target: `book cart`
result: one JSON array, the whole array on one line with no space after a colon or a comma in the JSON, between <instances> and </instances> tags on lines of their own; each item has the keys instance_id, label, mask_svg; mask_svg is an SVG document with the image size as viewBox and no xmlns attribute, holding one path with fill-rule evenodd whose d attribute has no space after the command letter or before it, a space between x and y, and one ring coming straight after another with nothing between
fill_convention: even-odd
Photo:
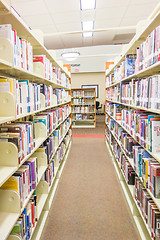
<instances>
[{"instance_id":1,"label":"book cart","mask_svg":"<svg viewBox=\"0 0 160 240\"><path fill-rule=\"evenodd\" d=\"M157 239L159 236L159 222L160 198L155 189L155 184L158 190L160 186L159 175L155 175L151 170L157 167L153 165L160 164L160 154L158 150L159 146L153 141L153 124L148 125L149 120L149 116L157 116L157 123L158 123L160 112L159 104L160 84L159 75L160 71L159 50L160 46L159 42L160 6L153 12L151 17L145 21L138 24L136 30L136 34L129 44L123 50L122 54L116 59L114 64L106 72L106 100L105 123L106 142L121 185L136 224L141 239ZM127 75L126 61L128 56L135 57L135 72ZM160 139L156 137L156 141L160 143ZM144 44L147 45L145 49ZM136 116L139 117L138 121ZM138 152L138 158L136 150Z\"/></svg>"},{"instance_id":2,"label":"book cart","mask_svg":"<svg viewBox=\"0 0 160 240\"><path fill-rule=\"evenodd\" d=\"M96 98L95 89L91 88L75 88L71 90L72 102L72 120L73 128L95 128L96 126Z\"/></svg>"},{"instance_id":3,"label":"book cart","mask_svg":"<svg viewBox=\"0 0 160 240\"><path fill-rule=\"evenodd\" d=\"M17 221L27 206L33 193L36 192L36 216L34 216L34 226L30 226L29 235L30 233L30 239L40 239L55 193L58 183L70 150L72 133L71 112L71 75L66 68L64 68L62 64L56 61L53 50L47 50L29 28L18 15L11 6L4 1L0 1L0 25L5 24L12 24L12 29L16 30L18 37L26 40L32 45L33 51L33 55L45 55L52 65L65 79L64 81L58 77L57 73L53 72L52 80L45 76L45 70L43 65L38 63L34 64L33 70L29 71L15 65L14 60L14 47L12 42L6 38L0 37L0 72L1 78L10 78L20 80L28 79L30 83L44 84L49 88L51 85L53 89L63 89L64 96L58 98L55 93L52 96L52 100L46 107L45 100L45 95L41 93L40 96L40 108L37 110L28 112L21 114L17 114L15 95L10 92L0 92L0 127L13 121L16 123L20 120L29 121L31 116L35 116L38 114L44 113L50 110L55 110L59 111L60 108L65 108L66 112L62 114L61 119L57 118L54 126L51 131L48 132L47 126L42 122L35 124L35 145L29 154L28 154L19 162L18 150L16 145L10 142L0 142L0 238L3 240L19 240L23 239L20 235L10 234ZM37 181L35 189L32 189L25 200L22 206L20 195L16 191L9 189L3 189L3 186L6 182L31 156L37 159ZM39 151L39 147L58 129L63 130L55 145L54 151L48 162L46 153ZM51 164L55 166L51 169L54 171L50 184L43 178L45 174ZM59 160L57 152L58 153L62 146L63 143L63 154Z\"/></svg>"}]
</instances>

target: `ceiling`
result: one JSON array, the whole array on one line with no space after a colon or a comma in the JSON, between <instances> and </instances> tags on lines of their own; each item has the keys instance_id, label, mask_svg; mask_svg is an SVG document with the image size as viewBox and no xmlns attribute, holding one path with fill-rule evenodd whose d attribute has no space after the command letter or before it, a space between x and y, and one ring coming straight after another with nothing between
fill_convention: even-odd
<instances>
[{"instance_id":1,"label":"ceiling","mask_svg":"<svg viewBox=\"0 0 160 240\"><path fill-rule=\"evenodd\" d=\"M159 2L159 0L96 0L96 10L80 10L80 0L11 0L11 4L31 29L41 29L44 34L44 44L49 49L60 49L71 48L100 45L117 44L125 43L129 42L135 33L135 26L139 21L147 18L151 13ZM93 37L85 38L82 37L82 21L94 21L94 30Z\"/></svg>"}]
</instances>

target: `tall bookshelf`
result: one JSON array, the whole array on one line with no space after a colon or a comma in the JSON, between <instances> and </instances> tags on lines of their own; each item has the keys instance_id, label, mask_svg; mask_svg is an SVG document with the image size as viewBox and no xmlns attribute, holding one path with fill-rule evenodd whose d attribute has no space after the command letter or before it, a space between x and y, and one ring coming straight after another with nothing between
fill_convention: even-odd
<instances>
[{"instance_id":1,"label":"tall bookshelf","mask_svg":"<svg viewBox=\"0 0 160 240\"><path fill-rule=\"evenodd\" d=\"M150 210L155 208L158 214L160 213L160 197L155 193L159 185L155 186L156 176L150 170L159 167L160 157L159 150L154 148L153 137L153 123L150 123L150 115L156 116L158 124L160 111L159 108L159 96L160 90L158 87L160 83L159 72L160 63L159 58L159 44L155 44L158 35L160 20L160 7L159 5L148 19L138 24L136 30L136 34L129 44L125 46L121 55L117 57L114 63L106 72L106 99L105 124L106 144L108 148L120 182L139 232L140 239L154 239L155 235L159 236L159 229L158 224L159 220L156 220L155 229L150 226L154 218L155 220L154 210L150 216ZM131 72L127 72L128 68L127 63L129 60L134 63L135 67L129 68ZM149 50L144 51L144 46ZM154 46L152 45L154 41Z\"/></svg>"},{"instance_id":2,"label":"tall bookshelf","mask_svg":"<svg viewBox=\"0 0 160 240\"><path fill-rule=\"evenodd\" d=\"M28 122L33 121L34 117L48 114L56 111L56 114L51 116L56 116L54 125L50 117L49 127L42 122L38 123L34 122L35 138L35 143L32 149L23 158L19 158L18 148L15 144L1 141L0 146L0 224L0 232L2 240L22 240L22 237L11 232L17 221L22 214L24 210L28 205L35 192L37 197L36 204L36 213L34 225L30 227L30 239L40 239L59 181L62 172L67 159L71 144L72 131L71 112L71 75L68 71L61 63L57 61L53 50L47 50L42 43L22 20L12 7L2 0L0 3L0 25L11 24L12 29L16 30L18 37L28 41L31 45L33 49L33 55L45 55L51 70L47 73L43 64L30 62L33 68L29 70L15 64L15 49L15 43L8 39L0 36L0 45L2 46L0 50L0 74L2 79L11 79L12 77L14 84L16 80L16 90L19 85L21 80L26 80L28 84L36 84L36 89L40 88L40 83L47 91L36 93L39 103L32 102L29 95L27 105L21 105L22 112L17 111L17 97L16 92L0 91L0 128L12 123L20 124L19 121ZM4 189L3 186L30 158L37 158L37 173L36 178L37 180L35 190L29 187L30 191L24 201L21 204L21 198L17 191L10 189ZM40 148L50 137L54 143L54 151L52 145L52 154L47 156L49 150L41 153ZM53 138L55 132L59 133L58 137ZM49 180L45 177L49 171L50 176ZM36 105L35 109L30 110L32 105ZM24 90L25 94L29 91ZM35 95L35 92L31 95Z\"/></svg>"},{"instance_id":3,"label":"tall bookshelf","mask_svg":"<svg viewBox=\"0 0 160 240\"><path fill-rule=\"evenodd\" d=\"M91 88L73 88L71 92L72 100L71 105L72 103L72 120L73 128L95 128L96 126L96 98L95 89Z\"/></svg>"}]
</instances>

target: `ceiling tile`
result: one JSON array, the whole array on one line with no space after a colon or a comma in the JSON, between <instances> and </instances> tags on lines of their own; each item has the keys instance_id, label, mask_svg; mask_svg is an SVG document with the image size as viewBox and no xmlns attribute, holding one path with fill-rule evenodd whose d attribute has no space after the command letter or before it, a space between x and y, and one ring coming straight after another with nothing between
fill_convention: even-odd
<instances>
[{"instance_id":1,"label":"ceiling tile","mask_svg":"<svg viewBox=\"0 0 160 240\"><path fill-rule=\"evenodd\" d=\"M129 17L131 18L125 17L123 18L120 24L120 26L136 26L138 22L145 19L145 18L142 17L144 16L137 16L136 18L134 17Z\"/></svg>"},{"instance_id":2,"label":"ceiling tile","mask_svg":"<svg viewBox=\"0 0 160 240\"><path fill-rule=\"evenodd\" d=\"M102 20L98 20L98 18L95 22L94 28L97 29L110 28L119 26L120 22L120 19L118 18L115 18L111 19L107 19L106 21Z\"/></svg>"},{"instance_id":3,"label":"ceiling tile","mask_svg":"<svg viewBox=\"0 0 160 240\"><path fill-rule=\"evenodd\" d=\"M80 1L78 0L65 0L61 1L53 0L44 0L44 1L46 5L50 11L50 12L54 13L63 12L78 11L80 10Z\"/></svg>"},{"instance_id":4,"label":"ceiling tile","mask_svg":"<svg viewBox=\"0 0 160 240\"><path fill-rule=\"evenodd\" d=\"M117 7L115 8L119 7L126 6L130 3L130 0L104 0L106 1L102 0L98 0L96 4L96 7L97 9L102 8Z\"/></svg>"},{"instance_id":5,"label":"ceiling tile","mask_svg":"<svg viewBox=\"0 0 160 240\"><path fill-rule=\"evenodd\" d=\"M95 12L97 11L93 10L87 10L85 11L81 11L80 13L81 17L81 21L94 21L95 19Z\"/></svg>"},{"instance_id":6,"label":"ceiling tile","mask_svg":"<svg viewBox=\"0 0 160 240\"><path fill-rule=\"evenodd\" d=\"M144 4L151 3L151 0L130 0L130 5L139 5ZM153 6L159 3L159 0L152 0L152 4Z\"/></svg>"},{"instance_id":7,"label":"ceiling tile","mask_svg":"<svg viewBox=\"0 0 160 240\"><path fill-rule=\"evenodd\" d=\"M43 1L44 0L35 0L33 1L23 1L13 2L13 4L12 5L21 16L31 15L44 14L48 14L48 11L46 6Z\"/></svg>"},{"instance_id":8,"label":"ceiling tile","mask_svg":"<svg viewBox=\"0 0 160 240\"><path fill-rule=\"evenodd\" d=\"M38 26L43 26L53 24L52 18L50 17L51 16L46 14L44 15L41 14L41 15L24 16L23 18L24 20L27 24L29 26L32 28L34 28Z\"/></svg>"},{"instance_id":9,"label":"ceiling tile","mask_svg":"<svg viewBox=\"0 0 160 240\"><path fill-rule=\"evenodd\" d=\"M57 27L58 31L63 32L81 31L82 30L81 27L81 22L74 22L69 24L65 23L61 24L57 24Z\"/></svg>"},{"instance_id":10,"label":"ceiling tile","mask_svg":"<svg viewBox=\"0 0 160 240\"><path fill-rule=\"evenodd\" d=\"M110 8L97 9L96 12L95 20L97 21L101 19L105 21L107 21L109 19L119 18L121 19L125 13L125 12L127 8L128 7L120 7L116 8L108 7Z\"/></svg>"},{"instance_id":11,"label":"ceiling tile","mask_svg":"<svg viewBox=\"0 0 160 240\"><path fill-rule=\"evenodd\" d=\"M135 17L135 18L139 16L144 16L141 18L145 19L149 16L154 9L155 5L154 7L154 4L151 3L145 4L145 8L143 3L143 5L130 5L127 10L125 14L124 13L124 18L129 18L127 19L131 18Z\"/></svg>"},{"instance_id":12,"label":"ceiling tile","mask_svg":"<svg viewBox=\"0 0 160 240\"><path fill-rule=\"evenodd\" d=\"M44 44L47 49L57 49L64 48L64 45L60 37L59 36L55 36L53 37L44 37Z\"/></svg>"},{"instance_id":13,"label":"ceiling tile","mask_svg":"<svg viewBox=\"0 0 160 240\"><path fill-rule=\"evenodd\" d=\"M110 44L112 43L112 39L113 39L116 33L115 31L110 31L108 32L98 32L94 33L94 35L93 44L98 45L106 44Z\"/></svg>"},{"instance_id":14,"label":"ceiling tile","mask_svg":"<svg viewBox=\"0 0 160 240\"><path fill-rule=\"evenodd\" d=\"M42 30L44 34L50 33L54 33L58 31L57 30L54 24L50 24L52 25L47 25L41 26L43 25L39 26L37 26L35 27Z\"/></svg>"},{"instance_id":15,"label":"ceiling tile","mask_svg":"<svg viewBox=\"0 0 160 240\"><path fill-rule=\"evenodd\" d=\"M51 15L54 21L54 23L58 24L65 23L71 23L80 21L80 11L75 11L73 12L57 13L55 13Z\"/></svg>"}]
</instances>

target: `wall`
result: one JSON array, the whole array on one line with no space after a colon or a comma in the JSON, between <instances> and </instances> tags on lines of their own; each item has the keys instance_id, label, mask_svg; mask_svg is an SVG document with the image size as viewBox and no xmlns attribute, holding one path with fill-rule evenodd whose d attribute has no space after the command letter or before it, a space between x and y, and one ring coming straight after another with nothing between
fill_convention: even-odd
<instances>
[{"instance_id":1,"label":"wall","mask_svg":"<svg viewBox=\"0 0 160 240\"><path fill-rule=\"evenodd\" d=\"M92 73L73 73L71 74L72 88L81 88L81 85L90 85L94 84L99 85L99 98L96 99L99 101L104 105L105 101L105 73L100 72L96 72ZM104 109L104 107L101 108Z\"/></svg>"}]
</instances>

